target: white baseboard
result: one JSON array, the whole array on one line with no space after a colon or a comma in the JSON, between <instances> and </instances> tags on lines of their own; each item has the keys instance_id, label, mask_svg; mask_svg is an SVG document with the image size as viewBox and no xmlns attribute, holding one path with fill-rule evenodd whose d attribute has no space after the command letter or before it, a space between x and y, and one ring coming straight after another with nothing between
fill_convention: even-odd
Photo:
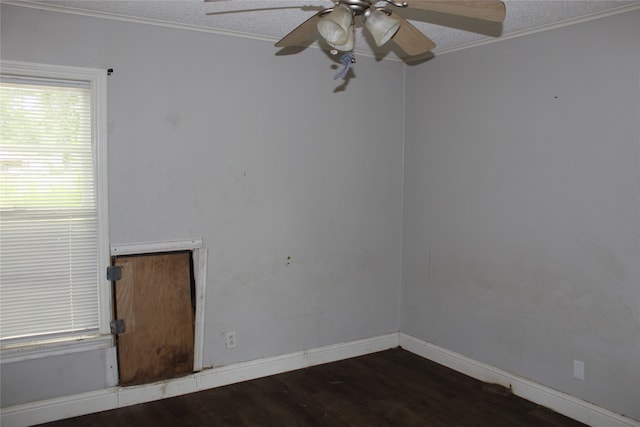
<instances>
[{"instance_id":1,"label":"white baseboard","mask_svg":"<svg viewBox=\"0 0 640 427\"><path fill-rule=\"evenodd\" d=\"M29 426L81 415L113 409L118 407L117 387L108 389L67 396L30 403L2 408L0 425L4 427L9 426Z\"/></svg>"},{"instance_id":2,"label":"white baseboard","mask_svg":"<svg viewBox=\"0 0 640 427\"><path fill-rule=\"evenodd\" d=\"M210 369L181 378L133 387L113 387L102 390L2 408L0 424L4 427L22 427L153 401L312 366L364 355L400 346L411 352L482 381L511 387L515 394L591 426L606 427L640 427L640 423L631 419L553 389L402 333L395 333L368 339L334 345Z\"/></svg>"},{"instance_id":3,"label":"white baseboard","mask_svg":"<svg viewBox=\"0 0 640 427\"><path fill-rule=\"evenodd\" d=\"M513 393L530 401L539 404L571 418L591 426L604 427L640 427L640 423L636 421L569 395L508 372L477 361L400 332L399 337L399 343L402 348L430 360L484 382L499 384L512 389Z\"/></svg>"},{"instance_id":4,"label":"white baseboard","mask_svg":"<svg viewBox=\"0 0 640 427\"><path fill-rule=\"evenodd\" d=\"M130 387L113 387L108 389L34 402L2 408L0 424L4 427L23 427L83 415L176 396L289 371L359 356L397 347L399 336L397 332L387 335L362 340L323 347L206 370L184 377L145 385Z\"/></svg>"}]
</instances>

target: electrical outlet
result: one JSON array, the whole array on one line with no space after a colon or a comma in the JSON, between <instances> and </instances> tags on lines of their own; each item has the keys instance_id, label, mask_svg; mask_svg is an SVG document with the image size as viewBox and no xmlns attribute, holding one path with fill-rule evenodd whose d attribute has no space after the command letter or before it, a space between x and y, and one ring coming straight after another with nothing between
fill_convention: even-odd
<instances>
[{"instance_id":1,"label":"electrical outlet","mask_svg":"<svg viewBox=\"0 0 640 427\"><path fill-rule=\"evenodd\" d=\"M237 343L236 337L236 333L235 331L232 331L225 333L225 342L226 348L232 348L236 347Z\"/></svg>"},{"instance_id":2,"label":"electrical outlet","mask_svg":"<svg viewBox=\"0 0 640 427\"><path fill-rule=\"evenodd\" d=\"M576 379L580 380L584 380L585 368L584 362L582 361L574 360L573 363L573 377Z\"/></svg>"}]
</instances>

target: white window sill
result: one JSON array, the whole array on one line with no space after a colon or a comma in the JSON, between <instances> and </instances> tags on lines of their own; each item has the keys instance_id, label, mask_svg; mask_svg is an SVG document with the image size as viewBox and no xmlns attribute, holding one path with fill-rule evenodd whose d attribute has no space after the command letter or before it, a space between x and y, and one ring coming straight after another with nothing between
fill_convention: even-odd
<instances>
[{"instance_id":1,"label":"white window sill","mask_svg":"<svg viewBox=\"0 0 640 427\"><path fill-rule=\"evenodd\" d=\"M112 335L90 335L86 336L80 336L30 343L22 343L2 346L0 353L0 362L3 364L23 361L33 359L48 357L107 348L114 346Z\"/></svg>"}]
</instances>

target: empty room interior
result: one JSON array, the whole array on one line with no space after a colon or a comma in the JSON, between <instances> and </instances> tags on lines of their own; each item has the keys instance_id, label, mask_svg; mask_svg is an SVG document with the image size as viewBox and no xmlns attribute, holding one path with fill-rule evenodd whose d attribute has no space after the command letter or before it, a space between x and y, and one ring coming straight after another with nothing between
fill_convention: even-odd
<instances>
[{"instance_id":1,"label":"empty room interior","mask_svg":"<svg viewBox=\"0 0 640 427\"><path fill-rule=\"evenodd\" d=\"M360 53L345 80L332 78L342 65L326 51L313 46L285 55L269 39L55 5L45 6L14 0L1 2L1 72L26 63L104 71L104 180L100 181L108 206L100 267L117 266L100 272L101 312L95 336L31 346L2 343L1 388L2 426L30 425L148 402L399 347L488 383L498 383L522 397L592 426L639 426L640 418L640 5L635 1L608 13L438 54L414 64ZM124 288L130 263L140 260L139 275L149 274L153 286L183 270L189 287L178 291L188 308L190 360L174 355L171 365L185 368L176 378L142 379L134 368L129 387L124 382L124 338L142 324L142 314L112 335L116 311L128 309L115 289ZM160 257L184 254L163 273L144 264L144 255ZM158 312L168 324L175 320L144 296L135 302ZM16 165L1 148L3 171Z\"/></svg>"}]
</instances>

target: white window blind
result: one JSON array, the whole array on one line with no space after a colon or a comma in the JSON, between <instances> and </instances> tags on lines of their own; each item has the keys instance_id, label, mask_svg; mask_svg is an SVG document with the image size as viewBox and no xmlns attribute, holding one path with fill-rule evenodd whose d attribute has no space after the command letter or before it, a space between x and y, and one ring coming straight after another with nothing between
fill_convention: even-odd
<instances>
[{"instance_id":1,"label":"white window blind","mask_svg":"<svg viewBox=\"0 0 640 427\"><path fill-rule=\"evenodd\" d=\"M3 76L0 88L0 339L6 344L96 333L100 330L99 267L99 223L96 182L96 157L92 119L92 92L89 82Z\"/></svg>"}]
</instances>

